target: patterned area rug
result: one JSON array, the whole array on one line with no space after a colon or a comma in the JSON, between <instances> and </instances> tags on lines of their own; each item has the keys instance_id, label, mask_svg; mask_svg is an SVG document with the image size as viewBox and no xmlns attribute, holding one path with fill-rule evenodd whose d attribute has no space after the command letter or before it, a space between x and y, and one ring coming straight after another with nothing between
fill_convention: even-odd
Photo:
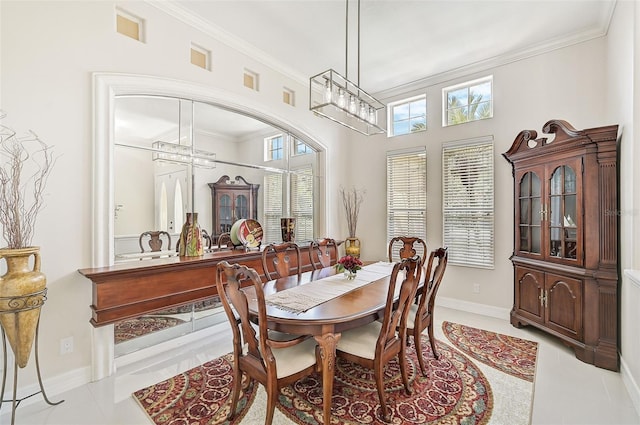
<instances>
[{"instance_id":1,"label":"patterned area rug","mask_svg":"<svg viewBox=\"0 0 640 425\"><path fill-rule=\"evenodd\" d=\"M439 360L433 359L427 339L423 337L429 375L426 379L420 373L413 344L408 354L410 376L413 393L407 397L401 382L399 366L395 360L386 367L387 404L392 409L392 424L488 424L491 418L494 397L492 387L480 369L465 356L438 340ZM155 424L173 424L208 425L228 423L225 419L230 407L228 403L232 386L231 355L222 357L152 386L135 392L133 395ZM339 360L337 366L333 392L331 424L383 424L379 414L380 409L373 375L370 370ZM322 424L322 398L321 377L315 374L281 390L273 424ZM243 393L233 423L264 423L266 396L261 385L252 385Z\"/></svg>"},{"instance_id":2,"label":"patterned area rug","mask_svg":"<svg viewBox=\"0 0 640 425\"><path fill-rule=\"evenodd\" d=\"M117 322L114 326L114 340L115 344L130 340L137 337L161 330L172 327L185 322L179 318L144 316L139 318Z\"/></svg>"},{"instance_id":3,"label":"patterned area rug","mask_svg":"<svg viewBox=\"0 0 640 425\"><path fill-rule=\"evenodd\" d=\"M444 321L442 326L444 334L455 347L471 357L503 372L530 382L534 382L538 343L510 336L487 331L463 325Z\"/></svg>"}]
</instances>

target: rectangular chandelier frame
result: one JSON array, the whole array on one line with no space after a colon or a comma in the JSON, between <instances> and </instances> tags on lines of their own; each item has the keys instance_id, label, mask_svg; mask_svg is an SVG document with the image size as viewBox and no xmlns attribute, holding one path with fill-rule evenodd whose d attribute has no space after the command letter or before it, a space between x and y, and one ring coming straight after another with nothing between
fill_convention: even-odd
<instances>
[{"instance_id":1,"label":"rectangular chandelier frame","mask_svg":"<svg viewBox=\"0 0 640 425\"><path fill-rule=\"evenodd\" d=\"M309 109L315 113L365 135L381 134L386 132L383 126L378 123L386 119L386 106L333 69L329 69L310 78Z\"/></svg>"},{"instance_id":2,"label":"rectangular chandelier frame","mask_svg":"<svg viewBox=\"0 0 640 425\"><path fill-rule=\"evenodd\" d=\"M184 164L192 164L197 167L206 168L216 168L216 154L210 152L199 150L192 150L192 147L188 145L181 145L173 143L161 141L157 141L152 144L152 159L155 161Z\"/></svg>"}]
</instances>

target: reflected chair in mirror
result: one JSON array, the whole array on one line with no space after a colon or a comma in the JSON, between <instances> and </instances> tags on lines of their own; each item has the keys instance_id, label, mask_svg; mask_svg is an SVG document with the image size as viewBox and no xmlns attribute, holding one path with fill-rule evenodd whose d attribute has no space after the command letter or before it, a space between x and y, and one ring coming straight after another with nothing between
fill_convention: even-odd
<instances>
[{"instance_id":1,"label":"reflected chair in mirror","mask_svg":"<svg viewBox=\"0 0 640 425\"><path fill-rule=\"evenodd\" d=\"M397 356L399 363L406 394L411 394L411 388L408 380L406 354L407 341L406 334L406 325L409 305L415 294L422 271L422 265L419 257L403 259L394 265L390 280L383 317L378 321L343 332L337 344L336 355L347 360L373 370L379 399L384 421L390 421L390 413L386 400L384 384L384 366ZM398 284L400 285L398 299L396 296Z\"/></svg>"},{"instance_id":2,"label":"reflected chair in mirror","mask_svg":"<svg viewBox=\"0 0 640 425\"><path fill-rule=\"evenodd\" d=\"M272 424L276 401L281 388L315 372L319 368L317 344L315 340L307 336L297 336L279 333L277 339L273 338L267 328L266 308L262 282L257 272L246 266L222 261L217 265L216 282L218 292L233 333L233 390L231 400L231 407L228 419L231 420L235 414L241 388L243 375L247 375L250 380L256 380L264 386L267 394L266 425ZM248 300L245 292L240 288L248 283L254 288L258 314L256 326L251 320L248 308ZM285 335L291 338L281 338Z\"/></svg>"},{"instance_id":3,"label":"reflected chair in mirror","mask_svg":"<svg viewBox=\"0 0 640 425\"><path fill-rule=\"evenodd\" d=\"M211 251L212 249L212 238L205 229L201 229L201 232L204 246L207 251Z\"/></svg>"},{"instance_id":4,"label":"reflected chair in mirror","mask_svg":"<svg viewBox=\"0 0 640 425\"><path fill-rule=\"evenodd\" d=\"M388 247L388 258L391 263L406 258L412 258L418 255L424 260L428 254L426 242L422 239L417 237L412 237L403 236L399 237L395 237L390 240Z\"/></svg>"},{"instance_id":5,"label":"reflected chair in mirror","mask_svg":"<svg viewBox=\"0 0 640 425\"><path fill-rule=\"evenodd\" d=\"M217 250L233 249L234 247L233 243L231 239L230 233L226 232L225 233L221 233L217 241Z\"/></svg>"},{"instance_id":6,"label":"reflected chair in mirror","mask_svg":"<svg viewBox=\"0 0 640 425\"><path fill-rule=\"evenodd\" d=\"M309 254L311 266L315 270L335 265L337 262L337 255L338 249L336 241L330 238L325 238L318 241L314 240L310 242L309 249Z\"/></svg>"},{"instance_id":7,"label":"reflected chair in mirror","mask_svg":"<svg viewBox=\"0 0 640 425\"><path fill-rule=\"evenodd\" d=\"M301 251L298 245L293 242L285 242L279 244L273 243L266 246L262 253L262 262L264 273L266 280L272 280L296 274L300 279L302 266L301 257Z\"/></svg>"},{"instance_id":8,"label":"reflected chair in mirror","mask_svg":"<svg viewBox=\"0 0 640 425\"><path fill-rule=\"evenodd\" d=\"M142 253L147 252L157 252L163 250L163 236L166 240L167 244L165 249L171 249L171 237L169 233L165 231L146 231L140 234L139 241L139 245ZM143 242L146 237L150 237L147 244L150 249L145 249Z\"/></svg>"},{"instance_id":9,"label":"reflected chair in mirror","mask_svg":"<svg viewBox=\"0 0 640 425\"><path fill-rule=\"evenodd\" d=\"M448 250L445 246L432 251L429 257L424 271L425 275L424 279L425 283L421 293L417 298L417 302L410 305L407 323L407 338L413 337L416 351L420 367L423 375L426 377L427 373L422 353L421 333L427 328L429 340L434 358L438 359L439 355L436 349L433 327L434 326L433 313L436 296L446 268L448 260ZM436 258L438 259L432 274L432 267Z\"/></svg>"}]
</instances>

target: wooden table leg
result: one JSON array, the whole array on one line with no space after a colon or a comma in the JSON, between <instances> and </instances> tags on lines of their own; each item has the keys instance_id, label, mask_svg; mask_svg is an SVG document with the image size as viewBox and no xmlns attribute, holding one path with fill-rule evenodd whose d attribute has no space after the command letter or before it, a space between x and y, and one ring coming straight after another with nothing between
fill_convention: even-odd
<instances>
[{"instance_id":1,"label":"wooden table leg","mask_svg":"<svg viewBox=\"0 0 640 425\"><path fill-rule=\"evenodd\" d=\"M322 361L322 374L323 396L323 416L324 424L329 424L331 415L331 404L335 367L336 349L337 343L341 336L341 334L327 333L316 337L315 338L319 345L321 359Z\"/></svg>"}]
</instances>

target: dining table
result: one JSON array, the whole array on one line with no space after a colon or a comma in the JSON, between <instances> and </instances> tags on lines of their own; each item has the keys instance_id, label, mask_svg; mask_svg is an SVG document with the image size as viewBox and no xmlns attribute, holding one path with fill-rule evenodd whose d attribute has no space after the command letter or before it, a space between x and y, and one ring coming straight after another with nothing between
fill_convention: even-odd
<instances>
[{"instance_id":1,"label":"dining table","mask_svg":"<svg viewBox=\"0 0 640 425\"><path fill-rule=\"evenodd\" d=\"M386 303L390 277L395 263L375 262L358 271L355 278L349 279L333 266L302 273L299 278L295 275L268 281L263 285L265 298L268 329L295 335L311 335L318 343L320 356L323 391L323 422L329 424L331 415L331 404L336 356L336 347L342 332L367 324L382 318ZM257 316L257 305L254 287L246 288L250 314ZM400 285L396 285L398 293Z\"/></svg>"}]
</instances>

